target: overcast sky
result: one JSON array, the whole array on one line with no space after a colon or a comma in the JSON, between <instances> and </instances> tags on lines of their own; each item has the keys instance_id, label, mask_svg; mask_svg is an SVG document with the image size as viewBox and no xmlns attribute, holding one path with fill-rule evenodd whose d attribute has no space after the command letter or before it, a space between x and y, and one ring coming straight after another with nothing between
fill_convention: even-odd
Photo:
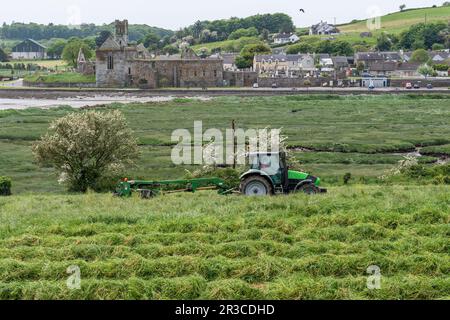
<instances>
[{"instance_id":1,"label":"overcast sky","mask_svg":"<svg viewBox=\"0 0 450 320\"><path fill-rule=\"evenodd\" d=\"M98 24L109 23L118 18L127 19L132 23L141 23L175 30L189 25L198 20L213 20L235 16L244 17L256 14L282 12L291 15L297 26L307 26L322 20L332 23L336 17L337 23L344 23L355 19L368 18L376 12L382 14L397 11L400 4L406 4L408 8L441 5L445 0L430 1L426 0L337 0L304 1L298 0L234 0L216 1L194 0L168 0L164 1L146 0L22 0L12 1L2 0L0 7L0 23L23 22L66 24L94 23ZM305 14L299 12L300 7L305 10Z\"/></svg>"}]
</instances>

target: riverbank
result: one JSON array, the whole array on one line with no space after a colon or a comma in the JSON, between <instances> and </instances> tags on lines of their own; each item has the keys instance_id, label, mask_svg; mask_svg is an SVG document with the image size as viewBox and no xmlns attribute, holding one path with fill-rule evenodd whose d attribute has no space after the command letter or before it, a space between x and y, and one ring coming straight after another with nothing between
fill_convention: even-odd
<instances>
[{"instance_id":1,"label":"riverbank","mask_svg":"<svg viewBox=\"0 0 450 320\"><path fill-rule=\"evenodd\" d=\"M274 89L260 88L256 89L252 88L213 88L205 90L201 89L189 89L173 88L149 90L131 89L97 88L37 88L15 87L0 87L0 98L7 99L29 98L38 99L49 99L102 96L119 97L151 97L164 96L185 97L208 96L226 96L230 95L241 96L267 96L290 95L324 94L339 95L373 95L394 94L398 95L411 94L450 94L450 90L441 88L429 89L420 89L410 90L395 88L387 88L372 90L370 91L365 88L280 88Z\"/></svg>"}]
</instances>

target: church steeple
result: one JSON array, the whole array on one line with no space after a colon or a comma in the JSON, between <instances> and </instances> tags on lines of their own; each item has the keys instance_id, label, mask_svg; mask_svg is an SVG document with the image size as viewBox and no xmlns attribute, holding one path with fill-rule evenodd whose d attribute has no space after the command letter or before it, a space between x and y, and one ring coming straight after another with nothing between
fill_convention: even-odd
<instances>
[{"instance_id":1,"label":"church steeple","mask_svg":"<svg viewBox=\"0 0 450 320\"><path fill-rule=\"evenodd\" d=\"M128 46L129 41L128 34L128 20L122 20L124 21L116 20L115 23L115 39L118 44L122 47L124 47Z\"/></svg>"}]
</instances>

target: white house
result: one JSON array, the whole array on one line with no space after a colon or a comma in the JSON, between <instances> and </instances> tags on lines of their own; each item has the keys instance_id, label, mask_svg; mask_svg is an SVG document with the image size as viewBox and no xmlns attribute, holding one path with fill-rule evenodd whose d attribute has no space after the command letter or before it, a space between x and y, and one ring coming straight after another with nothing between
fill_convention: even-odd
<instances>
[{"instance_id":1,"label":"white house","mask_svg":"<svg viewBox=\"0 0 450 320\"><path fill-rule=\"evenodd\" d=\"M283 44L294 43L300 40L300 39L296 34L292 33L281 33L274 36L274 43L277 44Z\"/></svg>"},{"instance_id":2,"label":"white house","mask_svg":"<svg viewBox=\"0 0 450 320\"><path fill-rule=\"evenodd\" d=\"M311 26L310 31L310 35L329 35L338 34L339 32L339 30L333 25L326 22L321 21L321 22L315 25Z\"/></svg>"}]
</instances>

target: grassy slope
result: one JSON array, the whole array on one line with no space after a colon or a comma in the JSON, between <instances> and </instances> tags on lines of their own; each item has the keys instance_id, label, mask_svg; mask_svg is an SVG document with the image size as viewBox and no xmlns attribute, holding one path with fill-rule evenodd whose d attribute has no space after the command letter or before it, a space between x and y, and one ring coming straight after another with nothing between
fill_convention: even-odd
<instances>
[{"instance_id":1,"label":"grassy slope","mask_svg":"<svg viewBox=\"0 0 450 320\"><path fill-rule=\"evenodd\" d=\"M252 44L257 44L261 42L258 38L254 37L244 37L237 40L228 40L216 42L206 43L193 46L192 49L196 51L196 52L200 52L204 47L211 53L213 49L220 48L222 52L240 52L245 45Z\"/></svg>"},{"instance_id":2,"label":"grassy slope","mask_svg":"<svg viewBox=\"0 0 450 320\"><path fill-rule=\"evenodd\" d=\"M305 170L323 177L326 184L334 183L346 173L351 172L356 179L371 179L381 176L402 158L397 155L386 155L378 152L396 152L413 148L415 144L426 145L450 144L450 128L447 120L450 116L449 96L434 96L416 97L387 95L383 96L308 96L251 98L225 97L203 102L188 99L165 103L136 104L125 106L118 104L108 108L118 108L123 111L141 143L142 155L137 168L129 170L128 176L159 179L183 177L185 167L175 167L170 161L170 138L173 130L180 128L192 129L194 121L202 119L205 128L227 129L234 118L241 128L264 128L269 125L273 128L282 128L289 137L289 144L307 146L330 152L298 154ZM0 175L12 176L16 192L38 192L42 191L63 192L51 170L38 168L32 163L31 144L45 132L51 120L72 112L71 107L47 110L32 109L17 111L0 111Z\"/></svg>"},{"instance_id":3,"label":"grassy slope","mask_svg":"<svg viewBox=\"0 0 450 320\"><path fill-rule=\"evenodd\" d=\"M63 196L19 196L0 199L0 299L220 299L450 299L449 258L449 186L436 187L374 187L332 188L329 195L313 197L303 195L258 199L235 196L223 197L210 192L191 195L169 195L162 200L116 199L109 195ZM81 268L81 290L69 290L66 286L66 269L73 264ZM366 289L367 269L370 265L379 265L382 275L381 290Z\"/></svg>"},{"instance_id":4,"label":"grassy slope","mask_svg":"<svg viewBox=\"0 0 450 320\"><path fill-rule=\"evenodd\" d=\"M415 9L407 10L403 12L398 12L386 15L381 17L381 21L382 27L381 31L385 31L391 33L399 33L413 25L418 23L425 22L425 16L427 16L427 22L436 22L440 21L444 22L448 22L450 15L450 6L445 7ZM356 23L343 25L338 27L341 31L347 33L356 32L358 33L368 31L367 24L365 20Z\"/></svg>"},{"instance_id":5,"label":"grassy slope","mask_svg":"<svg viewBox=\"0 0 450 320\"><path fill-rule=\"evenodd\" d=\"M360 33L369 31L366 20L359 21L355 23L351 23L338 26L341 32L341 33L337 38L354 44L363 41L370 45L375 45L377 36L382 32L398 34L407 29L411 26L418 23L425 22L425 14L427 17L427 22L436 22L440 21L445 22L449 22L450 12L450 6L447 7L428 8L420 9L412 9L401 12L392 13L381 17L381 29L371 32L375 35L370 38L361 38ZM329 36L303 36L302 41L311 41L329 38Z\"/></svg>"}]
</instances>

